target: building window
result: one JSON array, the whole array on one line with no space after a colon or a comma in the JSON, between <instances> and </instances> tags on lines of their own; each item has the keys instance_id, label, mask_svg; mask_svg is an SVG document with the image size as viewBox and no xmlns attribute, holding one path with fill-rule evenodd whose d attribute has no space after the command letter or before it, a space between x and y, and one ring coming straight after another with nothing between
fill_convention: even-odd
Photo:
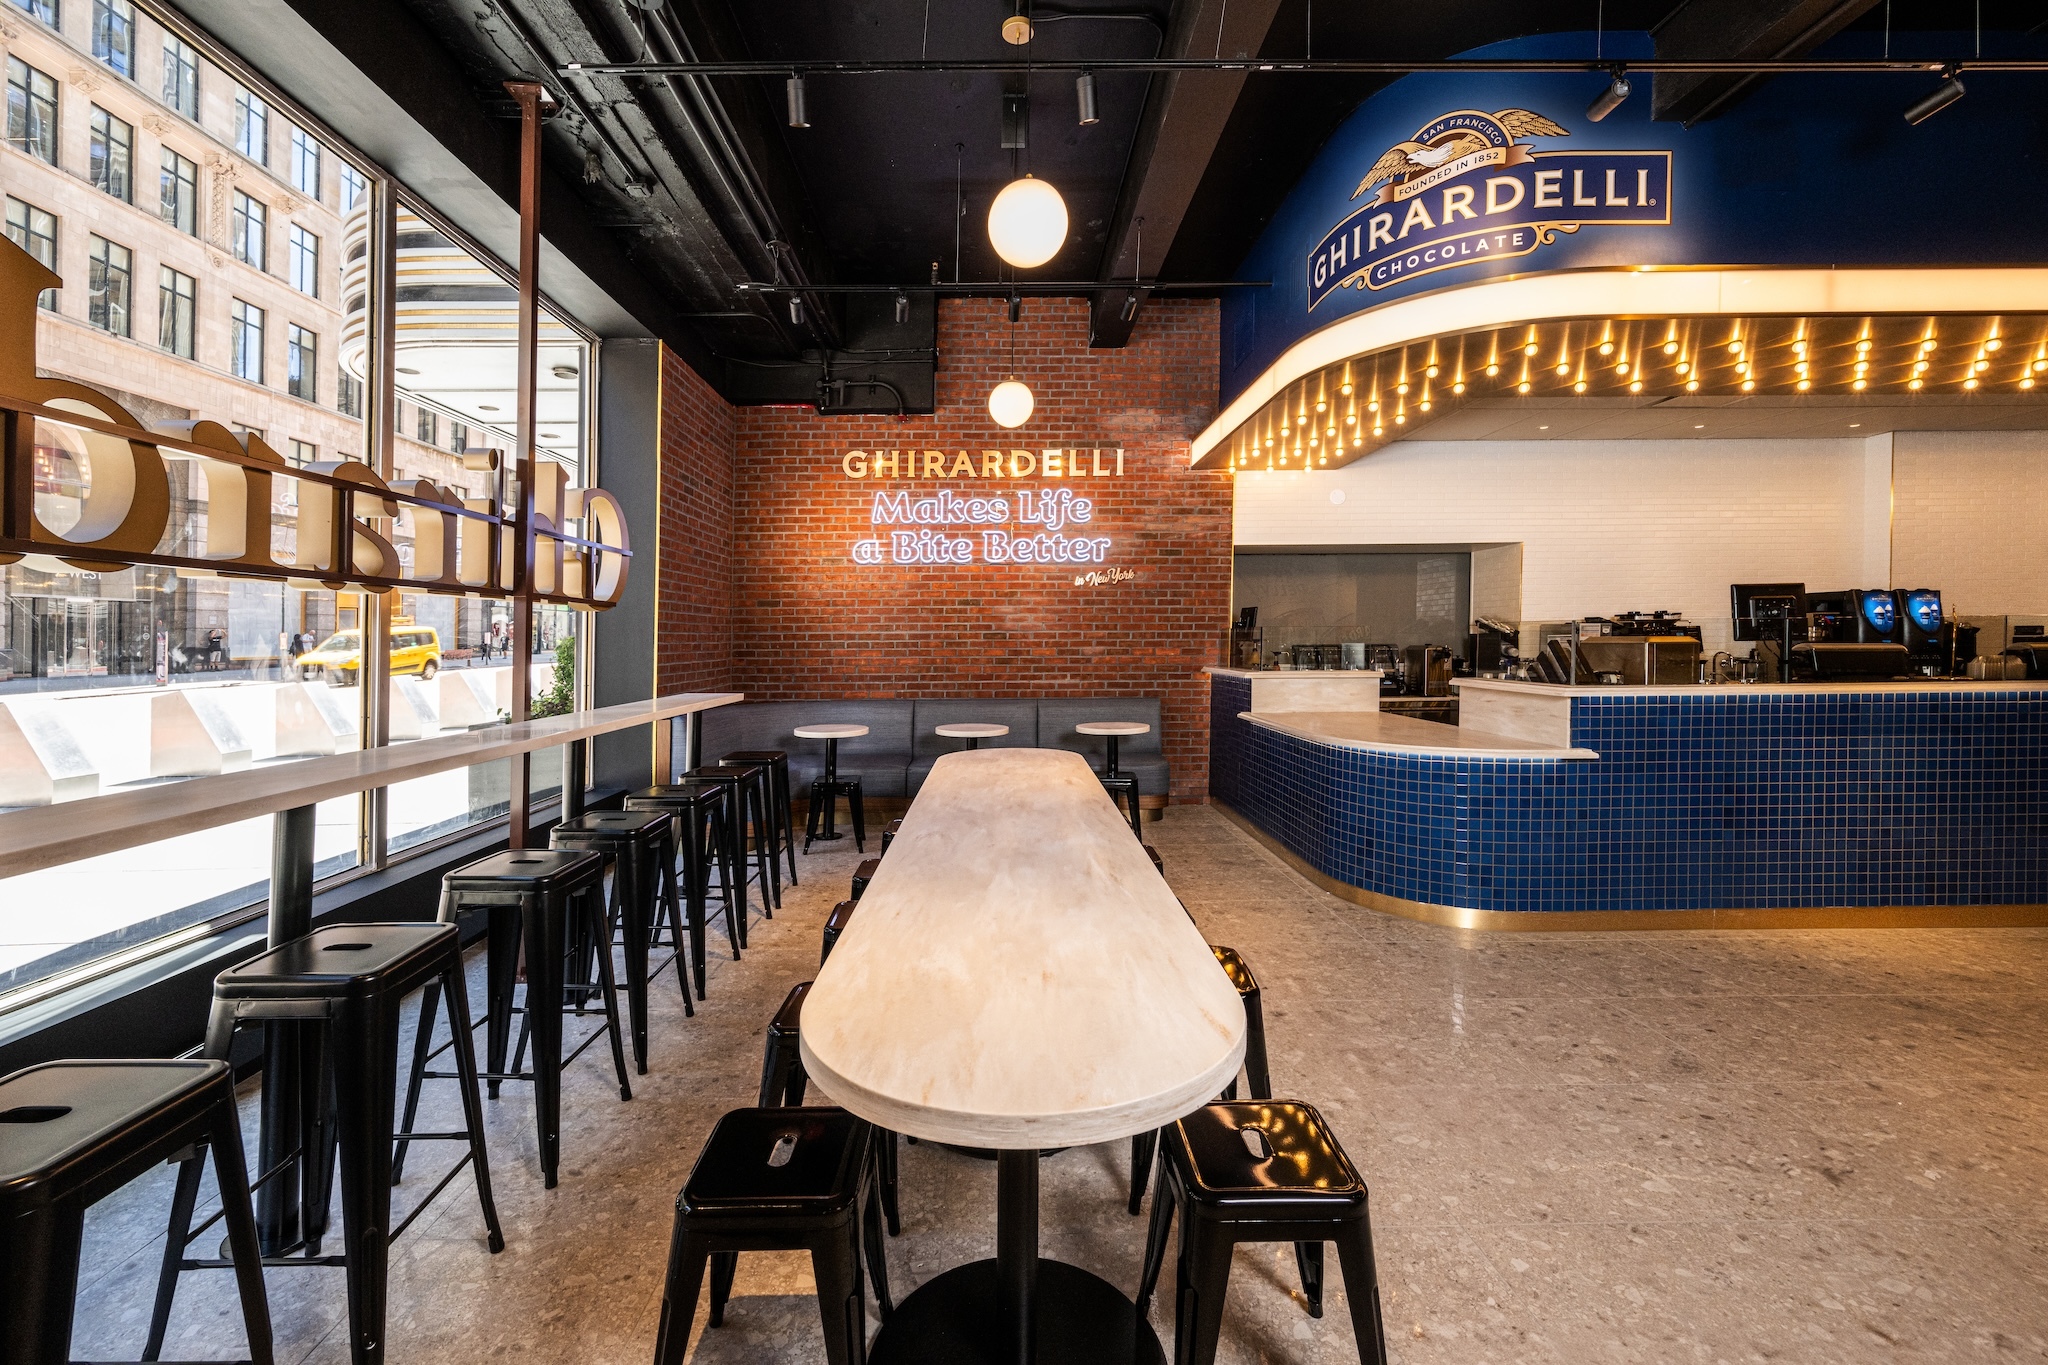
<instances>
[{"instance_id":1,"label":"building window","mask_svg":"<svg viewBox=\"0 0 2048 1365\"><path fill-rule=\"evenodd\" d=\"M54 215L9 195L6 200L6 235L47 268L56 270L57 219ZM53 311L57 308L56 289L46 289L39 294L38 305Z\"/></svg>"},{"instance_id":2,"label":"building window","mask_svg":"<svg viewBox=\"0 0 2048 1365\"><path fill-rule=\"evenodd\" d=\"M337 411L344 416L361 419L363 411L363 384L344 368L339 371L337 379Z\"/></svg>"},{"instance_id":3,"label":"building window","mask_svg":"<svg viewBox=\"0 0 2048 1365\"><path fill-rule=\"evenodd\" d=\"M265 315L264 310L234 298L231 307L231 369L236 376L260 384L264 381L264 337Z\"/></svg>"},{"instance_id":4,"label":"building window","mask_svg":"<svg viewBox=\"0 0 2048 1365\"><path fill-rule=\"evenodd\" d=\"M234 191L232 205L231 237L235 258L260 270L267 270L267 207L240 191Z\"/></svg>"},{"instance_id":5,"label":"building window","mask_svg":"<svg viewBox=\"0 0 2048 1365\"><path fill-rule=\"evenodd\" d=\"M341 211L345 213L351 211L367 194L367 179L352 167L343 162L340 171L341 197Z\"/></svg>"},{"instance_id":6,"label":"building window","mask_svg":"<svg viewBox=\"0 0 2048 1365\"><path fill-rule=\"evenodd\" d=\"M297 189L316 199L320 197L321 175L321 145L313 135L294 125L291 130L291 164L292 182Z\"/></svg>"},{"instance_id":7,"label":"building window","mask_svg":"<svg viewBox=\"0 0 2048 1365\"><path fill-rule=\"evenodd\" d=\"M240 153L262 166L269 166L268 108L260 97L245 89L238 89L235 102L235 146Z\"/></svg>"},{"instance_id":8,"label":"building window","mask_svg":"<svg viewBox=\"0 0 2048 1365\"><path fill-rule=\"evenodd\" d=\"M294 288L309 296L318 297L319 249L319 237L305 228L294 223L290 228L289 265L291 282Z\"/></svg>"},{"instance_id":9,"label":"building window","mask_svg":"<svg viewBox=\"0 0 2048 1365\"><path fill-rule=\"evenodd\" d=\"M125 337L132 335L130 313L132 278L132 254L128 248L111 242L95 234L89 237L89 288L88 321L94 326L113 334Z\"/></svg>"},{"instance_id":10,"label":"building window","mask_svg":"<svg viewBox=\"0 0 2048 1365\"><path fill-rule=\"evenodd\" d=\"M293 465L300 468L305 468L318 461L318 445L293 438L289 440L288 459Z\"/></svg>"},{"instance_id":11,"label":"building window","mask_svg":"<svg viewBox=\"0 0 2048 1365\"><path fill-rule=\"evenodd\" d=\"M50 76L10 56L7 62L7 138L11 145L54 166L57 161L58 121L57 85Z\"/></svg>"},{"instance_id":12,"label":"building window","mask_svg":"<svg viewBox=\"0 0 2048 1365\"><path fill-rule=\"evenodd\" d=\"M438 414L424 407L417 407L416 412L416 438L422 443L429 445L438 444Z\"/></svg>"},{"instance_id":13,"label":"building window","mask_svg":"<svg viewBox=\"0 0 2048 1365\"><path fill-rule=\"evenodd\" d=\"M467 449L468 437L468 429L465 423L450 420L450 433L449 448L452 452L461 453Z\"/></svg>"},{"instance_id":14,"label":"building window","mask_svg":"<svg viewBox=\"0 0 2048 1365\"><path fill-rule=\"evenodd\" d=\"M159 319L159 345L165 351L186 359L194 358L195 280L167 266L161 266L160 272Z\"/></svg>"},{"instance_id":15,"label":"building window","mask_svg":"<svg viewBox=\"0 0 2048 1365\"><path fill-rule=\"evenodd\" d=\"M198 118L198 61L196 51L188 44L173 36L167 36L163 51L163 102L187 118L196 122Z\"/></svg>"},{"instance_id":16,"label":"building window","mask_svg":"<svg viewBox=\"0 0 2048 1365\"><path fill-rule=\"evenodd\" d=\"M132 200L132 165L133 127L95 105L90 109L89 178L95 187L125 202Z\"/></svg>"},{"instance_id":17,"label":"building window","mask_svg":"<svg viewBox=\"0 0 2048 1365\"><path fill-rule=\"evenodd\" d=\"M165 146L161 151L159 194L159 215L163 221L188 234L196 234L197 174L195 163Z\"/></svg>"},{"instance_id":18,"label":"building window","mask_svg":"<svg viewBox=\"0 0 2048 1365\"><path fill-rule=\"evenodd\" d=\"M297 325L291 325L288 330L287 361L287 389L291 396L309 401L317 401L317 375L318 339L315 333Z\"/></svg>"},{"instance_id":19,"label":"building window","mask_svg":"<svg viewBox=\"0 0 2048 1365\"><path fill-rule=\"evenodd\" d=\"M134 67L136 27L134 7L130 0L94 0L91 39L93 56L124 77L134 78Z\"/></svg>"},{"instance_id":20,"label":"building window","mask_svg":"<svg viewBox=\"0 0 2048 1365\"><path fill-rule=\"evenodd\" d=\"M61 27L59 5L53 0L13 0L15 7L53 28Z\"/></svg>"}]
</instances>

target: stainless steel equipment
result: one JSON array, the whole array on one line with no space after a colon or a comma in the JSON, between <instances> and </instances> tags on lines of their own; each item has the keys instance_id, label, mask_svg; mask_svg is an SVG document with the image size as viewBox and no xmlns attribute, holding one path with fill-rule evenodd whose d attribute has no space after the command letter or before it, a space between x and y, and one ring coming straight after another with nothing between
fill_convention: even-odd
<instances>
[{"instance_id":1,"label":"stainless steel equipment","mask_svg":"<svg viewBox=\"0 0 2048 1365\"><path fill-rule=\"evenodd\" d=\"M1617 673L1625 685L1682 685L1696 682L1701 642L1689 635L1591 635L1580 641L1581 653L1596 673Z\"/></svg>"}]
</instances>

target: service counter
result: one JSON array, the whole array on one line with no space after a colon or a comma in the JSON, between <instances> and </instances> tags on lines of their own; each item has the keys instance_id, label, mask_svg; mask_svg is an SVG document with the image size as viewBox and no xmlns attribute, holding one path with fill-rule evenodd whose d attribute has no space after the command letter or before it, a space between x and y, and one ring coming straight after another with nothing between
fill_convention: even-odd
<instances>
[{"instance_id":1,"label":"service counter","mask_svg":"<svg viewBox=\"0 0 2048 1365\"><path fill-rule=\"evenodd\" d=\"M1275 706L1260 684L1286 675L1212 669L1210 794L1231 816L1321 885L1359 903L1435 922L1490 928L1717 927L2048 922L2048 683L1950 681L1664 687L1561 686L1459 679L1461 725L1443 726L1360 708Z\"/></svg>"}]
</instances>

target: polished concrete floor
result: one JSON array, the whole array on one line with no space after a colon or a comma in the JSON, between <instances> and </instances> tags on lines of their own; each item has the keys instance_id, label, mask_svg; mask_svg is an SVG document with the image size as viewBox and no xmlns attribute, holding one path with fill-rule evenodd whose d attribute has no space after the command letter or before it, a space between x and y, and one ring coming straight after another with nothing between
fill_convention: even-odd
<instances>
[{"instance_id":1,"label":"polished concrete floor","mask_svg":"<svg viewBox=\"0 0 2048 1365\"><path fill-rule=\"evenodd\" d=\"M2048 1352L2048 930L1489 935L1432 928L1364 911L1318 892L1212 810L1178 807L1147 833L1210 939L1239 947L1262 979L1276 1089L1320 1105L1371 1184L1390 1355L1409 1363L2044 1360ZM455 1184L393 1250L388 1359L394 1362L638 1362L651 1358L674 1195L717 1114L755 1098L763 1028L784 992L816 968L819 924L857 860L850 843L809 857L773 922L756 922L744 962L714 958L709 1001L686 1021L670 980L657 987L651 1068L621 1104L602 1046L587 1052L566 1079L562 1183L541 1189L526 1095L514 1087L490 1109L492 1169L509 1246L490 1256L467 1184ZM88 1231L74 1358L135 1358L145 1329L170 1182L159 1174L96 1208ZM993 1254L993 1166L921 1144L902 1148L904 1234L888 1247L898 1295L957 1263ZM1234 1269L1221 1358L1237 1363L1356 1360L1340 1286L1322 1320L1304 1314L1285 1247L1241 1249ZM1144 1224L1123 1214L1124 1146L1070 1151L1043 1163L1043 1250L1134 1287ZM808 1268L802 1256L743 1257L727 1324L692 1341L696 1362L822 1361ZM342 1271L273 1269L268 1275L281 1361L346 1362ZM185 1277L165 1358L229 1358L243 1349L231 1276L209 1271ZM400 1189L401 1209L429 1185L430 1151Z\"/></svg>"}]
</instances>

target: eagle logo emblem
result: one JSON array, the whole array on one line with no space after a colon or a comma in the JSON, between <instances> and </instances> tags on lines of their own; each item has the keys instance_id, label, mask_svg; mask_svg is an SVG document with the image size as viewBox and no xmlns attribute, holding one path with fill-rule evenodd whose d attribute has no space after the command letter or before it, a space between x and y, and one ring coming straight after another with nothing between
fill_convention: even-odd
<instances>
[{"instance_id":1,"label":"eagle logo emblem","mask_svg":"<svg viewBox=\"0 0 2048 1365\"><path fill-rule=\"evenodd\" d=\"M1549 118L1526 109L1512 108L1490 113L1467 109L1441 116L1418 130L1412 138L1395 144L1377 159L1350 197L1354 199L1375 190L1374 204L1396 203L1424 189L1483 166L1510 166L1530 160L1532 150L1518 138L1570 136L1568 130Z\"/></svg>"}]
</instances>

